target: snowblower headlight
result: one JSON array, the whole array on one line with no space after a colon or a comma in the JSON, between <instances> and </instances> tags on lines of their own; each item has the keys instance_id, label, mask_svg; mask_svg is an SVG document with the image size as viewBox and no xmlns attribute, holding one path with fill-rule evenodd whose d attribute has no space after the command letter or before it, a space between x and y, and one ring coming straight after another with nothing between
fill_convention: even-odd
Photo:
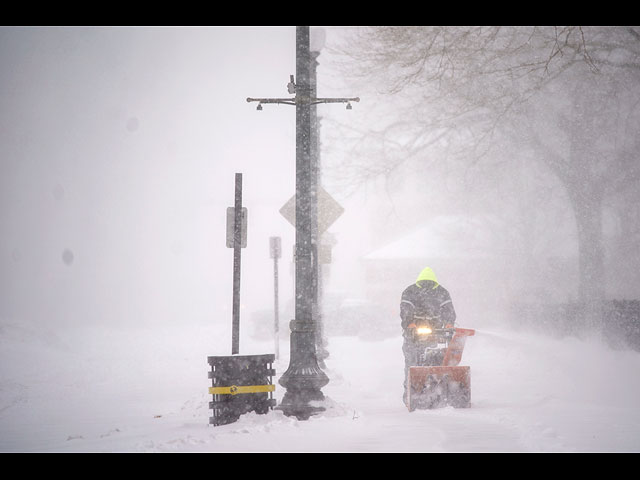
<instances>
[{"instance_id":1,"label":"snowblower headlight","mask_svg":"<svg viewBox=\"0 0 640 480\"><path fill-rule=\"evenodd\" d=\"M417 327L417 331L416 329L418 335L428 335L432 333L432 329L430 327L426 326L420 326L422 327Z\"/></svg>"}]
</instances>

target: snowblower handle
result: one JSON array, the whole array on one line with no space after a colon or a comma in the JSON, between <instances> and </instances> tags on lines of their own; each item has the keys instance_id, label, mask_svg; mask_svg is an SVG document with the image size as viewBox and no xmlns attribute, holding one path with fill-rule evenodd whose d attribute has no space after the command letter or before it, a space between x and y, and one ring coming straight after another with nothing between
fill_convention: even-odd
<instances>
[{"instance_id":1,"label":"snowblower handle","mask_svg":"<svg viewBox=\"0 0 640 480\"><path fill-rule=\"evenodd\" d=\"M472 336L475 334L475 330L473 329L459 328L455 328L455 331L456 335L463 336Z\"/></svg>"},{"instance_id":2,"label":"snowblower handle","mask_svg":"<svg viewBox=\"0 0 640 480\"><path fill-rule=\"evenodd\" d=\"M465 344L466 338L475 334L475 330L473 329L455 328L455 333L447 349L443 362L443 366L454 366L458 365L461 359Z\"/></svg>"}]
</instances>

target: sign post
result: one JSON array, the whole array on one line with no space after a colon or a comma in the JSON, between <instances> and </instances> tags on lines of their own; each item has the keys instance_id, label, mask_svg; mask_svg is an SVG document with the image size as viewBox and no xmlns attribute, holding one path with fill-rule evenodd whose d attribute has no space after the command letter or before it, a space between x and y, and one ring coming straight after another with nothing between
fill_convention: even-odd
<instances>
[{"instance_id":1,"label":"sign post","mask_svg":"<svg viewBox=\"0 0 640 480\"><path fill-rule=\"evenodd\" d=\"M235 188L234 207L227 208L227 247L233 248L234 252L233 259L233 292L232 315L232 354L239 354L239 327L240 305L240 288L241 266L241 248L246 247L247 241L247 209L242 207L242 173L235 173Z\"/></svg>"},{"instance_id":2,"label":"sign post","mask_svg":"<svg viewBox=\"0 0 640 480\"><path fill-rule=\"evenodd\" d=\"M281 237L270 237L270 256L274 261L274 331L275 353L275 358L279 359L279 297L278 299L279 291L278 264L278 260L281 256Z\"/></svg>"},{"instance_id":3,"label":"sign post","mask_svg":"<svg viewBox=\"0 0 640 480\"><path fill-rule=\"evenodd\" d=\"M234 249L233 272L232 346L232 356L209 356L208 360L211 370L207 373L212 382L209 391L213 399L208 406L214 413L209 419L209 423L215 426L223 425L234 422L243 414L254 411L258 414L265 414L275 406L276 401L273 397L275 386L272 381L275 371L273 367L274 355L239 355L240 285L241 257L241 249L247 246L247 209L242 207L242 173L235 173L235 188L234 207L227 208L226 242L228 247Z\"/></svg>"}]
</instances>

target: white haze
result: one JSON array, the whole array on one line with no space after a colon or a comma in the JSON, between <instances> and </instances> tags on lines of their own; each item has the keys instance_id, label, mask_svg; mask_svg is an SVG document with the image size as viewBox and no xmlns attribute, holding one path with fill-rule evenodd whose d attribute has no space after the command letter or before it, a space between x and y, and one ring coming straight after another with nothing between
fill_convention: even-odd
<instances>
[{"instance_id":1,"label":"white haze","mask_svg":"<svg viewBox=\"0 0 640 480\"><path fill-rule=\"evenodd\" d=\"M140 337L126 340L135 356L153 355L155 345L165 355L161 366L177 380L181 374L172 367L189 368L184 359L198 361L188 345L172 346L162 332L180 330L179 339L207 331L194 349L203 358L180 403L189 408L197 375L202 374L202 390L207 388L205 355L231 354L232 250L225 246L226 208L233 205L235 172L243 172L243 204L249 210L248 247L242 251L241 350L257 338L267 343L273 307L273 263L269 256L269 236L283 237L280 281L281 335L287 337L293 292L292 257L295 231L278 210L295 194L295 109L287 105L265 105L261 112L246 97L288 97L286 85L295 70L295 27L125 28L4 28L0 28L0 330L7 359L45 355L59 335L75 354L94 345L107 372L109 344L135 331ZM367 257L440 217L443 222L482 215L485 222L519 218L515 202L503 201L515 192L534 192L536 184L550 186L551 194L539 199L539 217L522 229L550 234L531 247L545 258L529 275L513 237L491 242L490 258L451 262L439 257L431 262L443 284L452 292L461 326L492 329L508 327L508 306L532 283L563 282L557 302L576 298L575 230L563 194L546 171L533 168L525 186L503 182L499 175L468 183L448 174L445 161L429 174L401 169L358 186L345 180L341 165L350 159L349 124L358 129L375 127L378 97L344 81L330 66L330 52L319 56L319 96L362 96L349 112L341 105L322 105L318 110L322 120L322 162L326 167L325 188L346 210L329 230L335 242L330 267L325 267L324 302L328 335L350 333L349 307L376 308L373 340L384 340L384 352L391 352L400 336L396 306L400 294L426 264L407 264L404 277L388 277L386 285L368 271ZM16 368L5 361L0 367L0 381L8 399L21 397L21 375L30 373L26 365ZM637 424L624 432L623 440L606 445L610 449L637 450ZM481 407L490 403L491 368L479 375ZM490 335L478 345L498 345L518 360L520 353ZM206 394L201 395L193 417L206 422ZM27 442L14 445L6 437L1 439L7 450L40 448ZM345 382L339 372L329 388L335 399ZM127 450L135 444L114 442L95 449ZM211 445L212 450L243 449L240 443ZM359 406L350 404L337 410L350 419ZM252 418L249 423L263 435L264 420ZM329 364L334 373L350 369L347 359L343 365ZM638 297L637 285L626 285L625 295ZM198 434L204 451L213 433ZM115 396L120 386L112 379L105 386ZM368 451L367 445L348 444L344 449ZM348 337L341 337L333 346L351 347ZM537 439L532 450L544 450L544 435ZM495 363L475 352L479 366ZM495 450L508 450L507 442L496 441ZM11 402L0 406L0 414L11 412ZM74 450L68 443L48 450ZM372 299L372 283L383 293ZM127 357L119 347L111 359ZM563 451L563 444L557 441L550 450ZM348 359L348 354L333 352L333 358ZM371 353L371 343L355 350ZM340 32L328 28L328 41ZM375 449L404 450L383 444ZM517 199L524 204L532 199L524 194ZM103 343L92 336L97 332L105 336ZM282 449L297 449L293 440ZM631 395L637 398L638 388L632 384ZM44 343L44 352L30 350ZM586 449L599 450L597 441ZM483 414L504 414L490 409Z\"/></svg>"},{"instance_id":2,"label":"white haze","mask_svg":"<svg viewBox=\"0 0 640 480\"><path fill-rule=\"evenodd\" d=\"M226 207L234 204L234 172L244 173L244 204L250 211L249 247L243 253L243 298L246 309L270 305L268 236L282 236L285 251L292 251L293 229L277 211L295 192L295 110L283 106L259 113L244 100L249 96L286 96L287 75L295 71L294 39L290 28L2 28L0 45L3 65L0 79L2 172L1 180L2 317L9 319L57 324L145 324L226 321L231 300L232 254L225 246Z\"/></svg>"}]
</instances>

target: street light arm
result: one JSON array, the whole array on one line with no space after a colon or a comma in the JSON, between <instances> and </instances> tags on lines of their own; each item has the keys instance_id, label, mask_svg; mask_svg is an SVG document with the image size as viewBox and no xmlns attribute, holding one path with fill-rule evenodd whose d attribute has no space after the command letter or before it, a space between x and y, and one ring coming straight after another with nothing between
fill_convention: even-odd
<instances>
[{"instance_id":1,"label":"street light arm","mask_svg":"<svg viewBox=\"0 0 640 480\"><path fill-rule=\"evenodd\" d=\"M245 100L248 102L270 103L279 104L284 104L295 105L295 100L291 98L253 98L249 97Z\"/></svg>"},{"instance_id":2,"label":"street light arm","mask_svg":"<svg viewBox=\"0 0 640 480\"><path fill-rule=\"evenodd\" d=\"M355 97L351 98L321 98L313 99L310 104L331 103L342 103L357 102L361 101L359 97Z\"/></svg>"},{"instance_id":3,"label":"street light arm","mask_svg":"<svg viewBox=\"0 0 640 480\"><path fill-rule=\"evenodd\" d=\"M249 97L245 100L248 102L259 102L258 109L261 109L260 104L264 103L267 104L279 104L296 105L300 100L298 97L294 98L253 98ZM350 102L359 102L361 98L357 97L345 98L312 98L308 100L308 105L315 105L323 103L347 103L350 109Z\"/></svg>"}]
</instances>

